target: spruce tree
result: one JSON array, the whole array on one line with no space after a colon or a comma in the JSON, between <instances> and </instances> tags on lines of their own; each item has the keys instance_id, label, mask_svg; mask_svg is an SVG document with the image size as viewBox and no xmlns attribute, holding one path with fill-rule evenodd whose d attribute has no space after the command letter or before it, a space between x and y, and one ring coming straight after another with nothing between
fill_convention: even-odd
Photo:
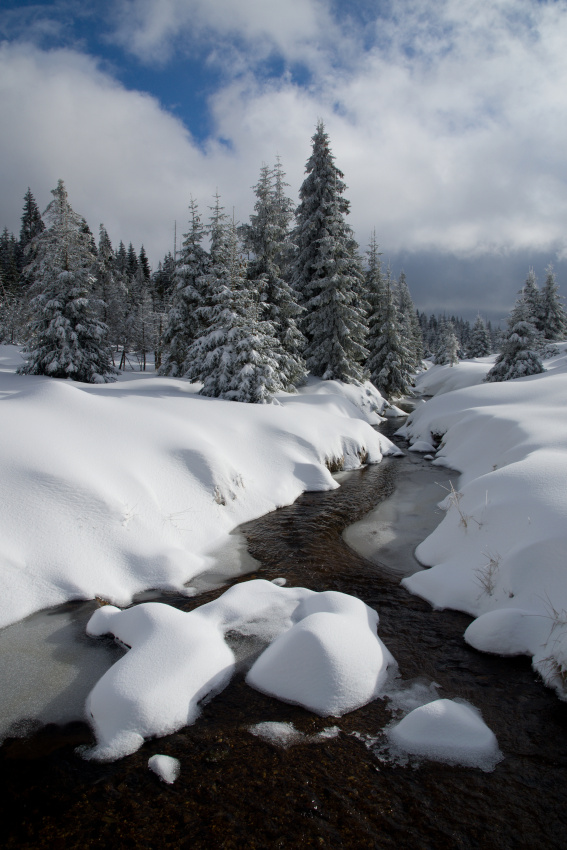
<instances>
[{"instance_id":1,"label":"spruce tree","mask_svg":"<svg viewBox=\"0 0 567 850\"><path fill-rule=\"evenodd\" d=\"M40 234L45 228L41 214L29 186L24 197L24 205L21 220L21 225L19 241L20 254L23 266L27 264L33 259L26 255L26 250L34 237Z\"/></svg>"},{"instance_id":2,"label":"spruce tree","mask_svg":"<svg viewBox=\"0 0 567 850\"><path fill-rule=\"evenodd\" d=\"M97 305L93 296L94 277L92 271L95 258L92 252L91 236L85 232L84 220L71 209L63 182L60 180L56 189L52 190L53 198L43 215L47 228L33 238L33 261L26 271L32 281L32 336L26 348L27 360L18 372L22 374L46 375L59 378L70 378L89 383L109 381L115 372L109 347L106 339L107 328L96 316Z\"/></svg>"},{"instance_id":3,"label":"spruce tree","mask_svg":"<svg viewBox=\"0 0 567 850\"><path fill-rule=\"evenodd\" d=\"M262 308L260 317L272 323L280 348L278 358L281 384L288 391L305 382L306 372L302 352L306 341L298 326L298 319L303 311L297 303L295 292L284 278L282 268L285 264L289 250L289 225L293 214L291 201L285 195L284 175L279 161L273 171L267 166L262 167L259 180L254 189L256 196L255 213L250 216L250 223L240 228L245 248L253 254L248 265L247 276L253 288L259 292Z\"/></svg>"},{"instance_id":4,"label":"spruce tree","mask_svg":"<svg viewBox=\"0 0 567 850\"><path fill-rule=\"evenodd\" d=\"M450 320L442 319L434 361L436 365L448 365L453 366L458 362L459 342L456 336L453 323Z\"/></svg>"},{"instance_id":5,"label":"spruce tree","mask_svg":"<svg viewBox=\"0 0 567 850\"><path fill-rule=\"evenodd\" d=\"M204 230L196 201L192 197L189 206L190 215L188 232L184 236L184 240L173 273L173 292L171 304L167 317L163 338L164 349L159 374L175 377L185 376L191 365L187 359L189 347L205 330L204 320L198 309L206 304L204 298L209 259L208 254L202 246Z\"/></svg>"},{"instance_id":6,"label":"spruce tree","mask_svg":"<svg viewBox=\"0 0 567 850\"><path fill-rule=\"evenodd\" d=\"M567 333L567 315L563 306L553 267L549 265L546 271L546 280L540 296L541 314L542 334L545 339L551 341L556 341L563 340Z\"/></svg>"},{"instance_id":7,"label":"spruce tree","mask_svg":"<svg viewBox=\"0 0 567 850\"><path fill-rule=\"evenodd\" d=\"M306 177L300 189L300 204L296 212L297 225L293 235L296 251L292 282L306 311L301 326L307 340L305 355L307 367L317 378L342 380L348 383L363 381L366 376L363 365L369 355L365 346L367 305L364 299L364 279L357 253L357 246L350 227L344 221L349 209L349 203L343 196L346 187L342 179L344 175L335 165L324 123L319 122L312 140L312 153L306 165Z\"/></svg>"},{"instance_id":8,"label":"spruce tree","mask_svg":"<svg viewBox=\"0 0 567 850\"><path fill-rule=\"evenodd\" d=\"M412 357L408 344L402 337L400 316L389 268L384 283L380 306L370 319L371 328L378 331L367 365L371 380L380 392L390 398L398 398L408 393L411 385Z\"/></svg>"},{"instance_id":9,"label":"spruce tree","mask_svg":"<svg viewBox=\"0 0 567 850\"><path fill-rule=\"evenodd\" d=\"M501 352L497 358L495 363L485 377L485 382L500 382L522 377L529 375L542 373L544 369L537 351L539 336L533 321L533 308L521 293L508 319L508 328L502 342Z\"/></svg>"},{"instance_id":10,"label":"spruce tree","mask_svg":"<svg viewBox=\"0 0 567 850\"><path fill-rule=\"evenodd\" d=\"M491 351L491 341L488 329L482 317L478 315L473 326L467 348L468 357L473 358L486 357Z\"/></svg>"},{"instance_id":11,"label":"spruce tree","mask_svg":"<svg viewBox=\"0 0 567 850\"><path fill-rule=\"evenodd\" d=\"M126 305L127 292L123 276L120 272L116 256L113 250L111 242L104 225L100 223L99 232L99 240L96 261L94 269L95 277L95 292L100 302L102 319L109 329L108 336L111 343L118 349L120 345Z\"/></svg>"},{"instance_id":12,"label":"spruce tree","mask_svg":"<svg viewBox=\"0 0 567 850\"><path fill-rule=\"evenodd\" d=\"M410 357L409 367L411 372L415 372L420 368L423 357L423 341L421 328L413 301L408 287L405 273L401 271L396 288L397 303L400 319L400 333L408 349Z\"/></svg>"},{"instance_id":13,"label":"spruce tree","mask_svg":"<svg viewBox=\"0 0 567 850\"><path fill-rule=\"evenodd\" d=\"M192 344L187 355L187 378L204 383L199 393L203 395L245 402L269 402L274 393L283 389L278 377L279 367L277 353L278 343L274 336L273 325L259 316L261 308L258 294L250 287L246 277L246 267L239 249L235 223L229 223L217 195L210 228L211 237L210 264L206 279L206 292L203 305L197 309L204 331Z\"/></svg>"}]
</instances>

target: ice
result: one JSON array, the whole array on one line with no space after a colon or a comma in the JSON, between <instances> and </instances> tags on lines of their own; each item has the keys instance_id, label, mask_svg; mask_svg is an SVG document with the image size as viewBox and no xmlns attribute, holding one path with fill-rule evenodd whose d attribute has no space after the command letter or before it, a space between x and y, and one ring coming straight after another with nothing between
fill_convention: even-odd
<instances>
[{"instance_id":1,"label":"ice","mask_svg":"<svg viewBox=\"0 0 567 850\"><path fill-rule=\"evenodd\" d=\"M319 743L338 736L340 732L339 728L335 726L326 728L317 733L310 735L301 732L290 722L264 721L251 726L248 731L255 736L260 738L265 741L284 748L299 744L310 744Z\"/></svg>"},{"instance_id":2,"label":"ice","mask_svg":"<svg viewBox=\"0 0 567 850\"><path fill-rule=\"evenodd\" d=\"M173 784L180 774L180 762L176 758L161 754L157 754L149 758L148 763L148 767L162 779L166 784Z\"/></svg>"},{"instance_id":3,"label":"ice","mask_svg":"<svg viewBox=\"0 0 567 850\"><path fill-rule=\"evenodd\" d=\"M394 747L411 754L428 759L479 768L489 771L503 758L495 736L474 707L462 701L455 701L447 699L439 699L416 708L388 730L388 735L391 743Z\"/></svg>"}]
</instances>

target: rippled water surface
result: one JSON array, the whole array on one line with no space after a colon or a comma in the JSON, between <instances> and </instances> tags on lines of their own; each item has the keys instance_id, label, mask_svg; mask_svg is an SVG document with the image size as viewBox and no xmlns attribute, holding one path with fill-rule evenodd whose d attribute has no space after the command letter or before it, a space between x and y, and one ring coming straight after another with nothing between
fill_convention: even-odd
<instances>
[{"instance_id":1,"label":"rippled water surface","mask_svg":"<svg viewBox=\"0 0 567 850\"><path fill-rule=\"evenodd\" d=\"M368 561L346 546L341 533L392 493L399 476L431 482L432 472L425 460L387 458L383 463L343 477L340 490L303 495L296 503L243 526L250 552L260 565L252 577L285 577L289 583L318 590L333 589L357 595L380 612L380 635L397 659L405 687L466 699L478 707L496 735L505 758L491 773L430 762L402 766L382 758L379 731L392 720L391 702L381 699L338 720L339 736L316 743L302 743L284 750L250 734L249 726L264 721L292 722L298 730L311 735L331 725L329 721L255 692L244 684L242 673L206 707L196 724L164 739L149 741L137 754L113 764L84 763L75 753L75 745L91 740L89 729L81 723L47 727L27 739L8 739L0 750L0 763L5 781L0 814L0 833L4 847L181 847L194 848L335 847L360 848L565 848L567 844L567 706L540 684L526 659L501 659L480 654L465 645L462 636L470 618L456 612L437 612L400 588L391 551L382 567L376 549ZM172 755L181 760L181 776L173 786L165 786L147 768L148 757L156 752ZM168 598L186 611L219 594L216 589L193 599Z\"/></svg>"}]
</instances>

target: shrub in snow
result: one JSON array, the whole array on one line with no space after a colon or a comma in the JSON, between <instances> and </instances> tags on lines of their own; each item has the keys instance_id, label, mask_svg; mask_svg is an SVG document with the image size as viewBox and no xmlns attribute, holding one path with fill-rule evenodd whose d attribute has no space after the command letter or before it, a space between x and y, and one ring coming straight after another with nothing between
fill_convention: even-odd
<instances>
[{"instance_id":1,"label":"shrub in snow","mask_svg":"<svg viewBox=\"0 0 567 850\"><path fill-rule=\"evenodd\" d=\"M502 758L495 735L484 722L476 709L466 704L446 699L439 699L416 708L389 730L388 734L391 744L405 752L430 759L492 770Z\"/></svg>"},{"instance_id":2,"label":"shrub in snow","mask_svg":"<svg viewBox=\"0 0 567 850\"><path fill-rule=\"evenodd\" d=\"M335 165L323 123L319 122L314 136L312 153L306 165L306 177L300 189L300 204L296 212L297 225L292 237L297 249L292 278L292 284L300 296L305 312L301 328L307 339L305 354L308 369L317 377L353 382L362 381L366 377L363 365L369 353L365 346L367 305L361 301L360 294L365 284L352 231L344 220L350 205L342 196L346 188L342 179L344 175Z\"/></svg>"},{"instance_id":3,"label":"shrub in snow","mask_svg":"<svg viewBox=\"0 0 567 850\"><path fill-rule=\"evenodd\" d=\"M96 316L97 303L93 296L94 277L91 271L95 261L96 248L84 220L75 213L69 203L63 181L60 180L56 189L52 190L54 198L43 214L48 226L32 240L33 260L25 271L32 281L32 310L31 335L26 347L27 361L19 370L21 374L46 375L57 378L70 378L89 383L106 382L116 373L107 341L107 328Z\"/></svg>"}]
</instances>

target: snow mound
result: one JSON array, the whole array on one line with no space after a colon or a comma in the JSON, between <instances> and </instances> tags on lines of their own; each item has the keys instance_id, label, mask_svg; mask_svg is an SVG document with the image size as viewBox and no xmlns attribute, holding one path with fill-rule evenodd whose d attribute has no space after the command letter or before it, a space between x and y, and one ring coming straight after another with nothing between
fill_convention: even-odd
<instances>
[{"instance_id":1,"label":"snow mound","mask_svg":"<svg viewBox=\"0 0 567 850\"><path fill-rule=\"evenodd\" d=\"M322 716L340 716L362 706L378 696L386 678L388 665L393 663L393 658L366 622L347 615L322 611L310 614L274 641L260 656L250 670L246 678L247 683L262 692L291 703L298 704Z\"/></svg>"},{"instance_id":2,"label":"snow mound","mask_svg":"<svg viewBox=\"0 0 567 850\"><path fill-rule=\"evenodd\" d=\"M467 704L446 699L439 699L416 708L389 730L388 735L392 744L399 749L411 754L434 760L491 770L502 758L495 735L484 722L476 709Z\"/></svg>"},{"instance_id":3,"label":"snow mound","mask_svg":"<svg viewBox=\"0 0 567 850\"><path fill-rule=\"evenodd\" d=\"M412 452L424 453L428 454L435 453L436 449L431 443L425 440L417 440L410 446L408 450Z\"/></svg>"},{"instance_id":4,"label":"snow mound","mask_svg":"<svg viewBox=\"0 0 567 850\"><path fill-rule=\"evenodd\" d=\"M144 603L122 611L110 604L97 609L87 624L87 633L93 637L111 634L128 652L101 677L87 698L86 711L97 740L95 748L81 751L86 758L111 761L136 751L146 738L163 736L194 722L199 714L199 703L214 696L227 684L235 668L235 655L224 640L228 632L256 636L268 644L251 669L246 680L256 688L286 701L297 702L321 715L340 714L353 710L377 696L386 677L387 667L396 663L376 634L378 615L357 598L333 591L319 593L303 588L287 588L259 579L236 584L215 600L187 613L162 603ZM286 737L285 728L272 733Z\"/></svg>"},{"instance_id":5,"label":"snow mound","mask_svg":"<svg viewBox=\"0 0 567 850\"><path fill-rule=\"evenodd\" d=\"M84 755L99 760L113 760L137 751L146 737L167 735L195 721L199 713L198 703L207 696L219 691L227 684L234 669L234 656L216 625L196 612L185 613L162 603L145 603L123 611L107 606L94 613L88 624L88 633L93 636L112 633L129 651L105 673L92 690L87 700L86 709L97 739L97 745Z\"/></svg>"},{"instance_id":6,"label":"snow mound","mask_svg":"<svg viewBox=\"0 0 567 850\"><path fill-rule=\"evenodd\" d=\"M148 767L162 779L166 784L173 784L180 774L180 763L178 759L165 755L157 754L149 758L148 763Z\"/></svg>"}]
</instances>

